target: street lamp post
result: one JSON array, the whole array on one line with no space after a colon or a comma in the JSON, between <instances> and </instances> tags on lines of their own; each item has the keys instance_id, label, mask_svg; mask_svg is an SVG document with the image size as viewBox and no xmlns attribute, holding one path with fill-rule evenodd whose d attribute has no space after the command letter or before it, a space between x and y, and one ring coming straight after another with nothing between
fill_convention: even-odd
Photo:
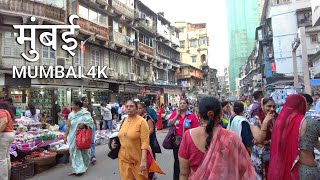
<instances>
[{"instance_id":1,"label":"street lamp post","mask_svg":"<svg viewBox=\"0 0 320 180\"><path fill-rule=\"evenodd\" d=\"M83 73L85 69L84 66L84 50L83 50L85 43L89 40L94 40L94 38L95 38L97 34L94 34L92 35L85 40L83 41L81 41L81 47L80 45L81 51L80 55L81 65L81 71L82 69L81 76L82 76L81 79L83 78ZM80 98L81 98L83 91L83 83L81 83L81 90L79 94Z\"/></svg>"}]
</instances>

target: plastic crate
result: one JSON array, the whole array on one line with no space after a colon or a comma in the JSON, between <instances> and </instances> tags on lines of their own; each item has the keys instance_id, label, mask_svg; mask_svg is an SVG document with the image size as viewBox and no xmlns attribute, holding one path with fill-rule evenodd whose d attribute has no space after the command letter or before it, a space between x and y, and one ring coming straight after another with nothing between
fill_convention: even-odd
<instances>
[{"instance_id":1,"label":"plastic crate","mask_svg":"<svg viewBox=\"0 0 320 180\"><path fill-rule=\"evenodd\" d=\"M14 167L11 168L11 180L25 180L34 176L35 172L35 163L33 162L24 162L23 164L18 166Z\"/></svg>"}]
</instances>

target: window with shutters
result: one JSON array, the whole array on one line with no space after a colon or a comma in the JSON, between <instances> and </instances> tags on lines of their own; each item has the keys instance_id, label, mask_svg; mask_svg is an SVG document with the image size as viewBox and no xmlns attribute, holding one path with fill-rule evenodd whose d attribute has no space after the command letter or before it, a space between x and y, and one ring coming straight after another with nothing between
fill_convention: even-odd
<instances>
[{"instance_id":1,"label":"window with shutters","mask_svg":"<svg viewBox=\"0 0 320 180\"><path fill-rule=\"evenodd\" d=\"M98 50L92 50L91 53L91 65L94 66L100 66L100 51Z\"/></svg>"},{"instance_id":2,"label":"window with shutters","mask_svg":"<svg viewBox=\"0 0 320 180\"><path fill-rule=\"evenodd\" d=\"M52 60L50 61L54 61L56 58L56 51L51 48L53 47L49 46L50 47L42 45L42 58ZM48 42L44 37L44 42L48 43L46 42Z\"/></svg>"}]
</instances>

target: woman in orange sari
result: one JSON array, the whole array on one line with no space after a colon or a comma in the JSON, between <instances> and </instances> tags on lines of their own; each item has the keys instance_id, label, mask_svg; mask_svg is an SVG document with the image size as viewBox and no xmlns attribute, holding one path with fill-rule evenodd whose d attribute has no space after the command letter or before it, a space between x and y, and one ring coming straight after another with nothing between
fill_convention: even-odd
<instances>
[{"instance_id":1,"label":"woman in orange sari","mask_svg":"<svg viewBox=\"0 0 320 180\"><path fill-rule=\"evenodd\" d=\"M221 127L219 123L222 116L221 105L220 101L214 97L210 96L205 96L200 100L199 107L199 116L204 123L202 126L185 131L183 139L179 151L180 173L180 180L185 180L189 179L194 180L200 180L204 179L209 180L217 179L222 180L228 180L230 179L235 180L239 179L248 180L256 180L256 174L249 156L246 149L241 141L236 134Z\"/></svg>"}]
</instances>

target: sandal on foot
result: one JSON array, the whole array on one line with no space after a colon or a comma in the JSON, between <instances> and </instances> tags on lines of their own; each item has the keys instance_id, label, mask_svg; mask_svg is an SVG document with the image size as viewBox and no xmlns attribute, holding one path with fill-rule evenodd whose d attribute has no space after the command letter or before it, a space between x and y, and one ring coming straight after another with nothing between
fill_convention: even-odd
<instances>
[{"instance_id":1,"label":"sandal on foot","mask_svg":"<svg viewBox=\"0 0 320 180\"><path fill-rule=\"evenodd\" d=\"M96 163L96 158L92 158L91 164L92 163L94 166Z\"/></svg>"}]
</instances>

